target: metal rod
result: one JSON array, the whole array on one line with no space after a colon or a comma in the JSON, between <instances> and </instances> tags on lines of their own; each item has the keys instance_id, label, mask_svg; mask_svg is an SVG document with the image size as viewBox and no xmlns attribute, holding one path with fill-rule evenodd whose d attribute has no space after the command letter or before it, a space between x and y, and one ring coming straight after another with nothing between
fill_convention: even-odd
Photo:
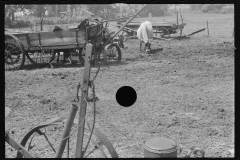
<instances>
[{"instance_id":1,"label":"metal rod","mask_svg":"<svg viewBox=\"0 0 240 160\"><path fill-rule=\"evenodd\" d=\"M91 67L90 60L91 62L91 57L93 46L91 43L87 43L86 46L85 64L84 67L83 80L81 93L81 97L79 117L78 127L77 142L76 147L75 158L83 158L83 153L82 151L84 134L85 120L87 103L86 101L88 96L89 80Z\"/></svg>"},{"instance_id":2,"label":"metal rod","mask_svg":"<svg viewBox=\"0 0 240 160\"><path fill-rule=\"evenodd\" d=\"M209 37L209 31L208 24L208 20L207 23L207 27L208 35Z\"/></svg>"},{"instance_id":3,"label":"metal rod","mask_svg":"<svg viewBox=\"0 0 240 160\"><path fill-rule=\"evenodd\" d=\"M148 4L145 4L137 13L124 24L119 30L119 31L116 32L111 38L113 39L125 26L134 18L136 18L134 17L138 15L138 13Z\"/></svg>"},{"instance_id":4,"label":"metal rod","mask_svg":"<svg viewBox=\"0 0 240 160\"><path fill-rule=\"evenodd\" d=\"M66 145L66 143L68 139L69 138L65 138L69 136L73 122L77 112L78 108L76 105L72 105L70 112L68 116L68 118L64 126L64 128L61 139L60 138L59 146L57 150L57 152L55 158L61 158Z\"/></svg>"}]
</instances>

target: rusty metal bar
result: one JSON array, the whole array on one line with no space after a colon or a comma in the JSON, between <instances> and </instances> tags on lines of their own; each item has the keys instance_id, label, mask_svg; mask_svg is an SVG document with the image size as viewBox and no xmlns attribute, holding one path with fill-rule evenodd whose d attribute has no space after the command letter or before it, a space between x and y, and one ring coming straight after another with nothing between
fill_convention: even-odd
<instances>
[{"instance_id":1,"label":"rusty metal bar","mask_svg":"<svg viewBox=\"0 0 240 160\"><path fill-rule=\"evenodd\" d=\"M204 28L200 30L199 30L187 35L188 36L190 36L203 31L206 29Z\"/></svg>"},{"instance_id":2,"label":"rusty metal bar","mask_svg":"<svg viewBox=\"0 0 240 160\"><path fill-rule=\"evenodd\" d=\"M90 73L91 67L91 63L90 65L92 50L93 46L91 43L87 43L86 46L85 64L84 67L83 80L81 92L81 97L79 117L78 129L77 140L75 156L75 158L83 158L83 151L82 153L83 143L84 134L85 120L86 112L87 102L86 102L88 94L89 82Z\"/></svg>"},{"instance_id":3,"label":"rusty metal bar","mask_svg":"<svg viewBox=\"0 0 240 160\"><path fill-rule=\"evenodd\" d=\"M66 122L64 126L64 131L63 129L61 140L60 138L59 146L57 150L55 158L61 158L66 145L66 143L68 139L67 137L69 136L73 122L77 112L78 108L79 107L73 104L72 105L72 106Z\"/></svg>"}]
</instances>

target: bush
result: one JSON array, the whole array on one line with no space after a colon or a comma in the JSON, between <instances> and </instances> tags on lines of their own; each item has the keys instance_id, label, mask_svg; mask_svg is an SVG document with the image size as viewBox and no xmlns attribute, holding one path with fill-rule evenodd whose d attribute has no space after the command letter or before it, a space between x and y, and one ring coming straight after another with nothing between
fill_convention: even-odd
<instances>
[{"instance_id":1,"label":"bush","mask_svg":"<svg viewBox=\"0 0 240 160\"><path fill-rule=\"evenodd\" d=\"M220 11L220 13L225 14L230 13L234 13L234 9L229 7L230 8L222 8Z\"/></svg>"},{"instance_id":2,"label":"bush","mask_svg":"<svg viewBox=\"0 0 240 160\"><path fill-rule=\"evenodd\" d=\"M212 4L206 4L201 7L201 11L205 13L210 12L214 10L214 5Z\"/></svg>"},{"instance_id":3,"label":"bush","mask_svg":"<svg viewBox=\"0 0 240 160\"><path fill-rule=\"evenodd\" d=\"M16 22L6 24L7 27L12 28L20 28L29 27L29 24L25 21L22 20L18 21L14 21Z\"/></svg>"}]
</instances>

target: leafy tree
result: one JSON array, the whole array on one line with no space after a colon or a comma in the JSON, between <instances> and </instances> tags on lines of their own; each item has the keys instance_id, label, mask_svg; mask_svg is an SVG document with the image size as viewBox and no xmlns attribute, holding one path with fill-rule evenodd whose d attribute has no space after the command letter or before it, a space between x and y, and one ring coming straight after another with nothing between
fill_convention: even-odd
<instances>
[{"instance_id":1,"label":"leafy tree","mask_svg":"<svg viewBox=\"0 0 240 160\"><path fill-rule=\"evenodd\" d=\"M40 23L40 29L42 32L43 28L43 21L45 16L45 12L47 9L47 5L34 5L33 9L34 13L34 16L38 17L39 21L38 23Z\"/></svg>"},{"instance_id":2,"label":"leafy tree","mask_svg":"<svg viewBox=\"0 0 240 160\"><path fill-rule=\"evenodd\" d=\"M154 17L163 16L168 12L168 7L170 6L163 4L150 4L146 6L146 7L138 14L143 17L147 17L150 12Z\"/></svg>"},{"instance_id":3,"label":"leafy tree","mask_svg":"<svg viewBox=\"0 0 240 160\"><path fill-rule=\"evenodd\" d=\"M15 12L22 11L24 13L26 13L26 10L32 9L33 5L23 5L19 4L21 5L5 5L5 24L6 26L10 26L14 24L16 20L15 17Z\"/></svg>"},{"instance_id":4,"label":"leafy tree","mask_svg":"<svg viewBox=\"0 0 240 160\"><path fill-rule=\"evenodd\" d=\"M112 5L108 4L109 5L87 5L88 10L98 16L103 17L101 18L108 20L106 19L114 18L115 14L115 13L114 9L115 10Z\"/></svg>"},{"instance_id":5,"label":"leafy tree","mask_svg":"<svg viewBox=\"0 0 240 160\"><path fill-rule=\"evenodd\" d=\"M201 7L205 4L190 4L191 8L191 10L195 11L194 10L196 11L201 9Z\"/></svg>"}]
</instances>

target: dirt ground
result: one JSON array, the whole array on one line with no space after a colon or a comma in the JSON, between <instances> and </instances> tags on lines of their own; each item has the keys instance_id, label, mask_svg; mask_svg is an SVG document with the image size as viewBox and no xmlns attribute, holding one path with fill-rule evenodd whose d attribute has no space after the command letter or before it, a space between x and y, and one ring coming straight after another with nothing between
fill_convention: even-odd
<instances>
[{"instance_id":1,"label":"dirt ground","mask_svg":"<svg viewBox=\"0 0 240 160\"><path fill-rule=\"evenodd\" d=\"M186 19L197 23L187 22L185 34L204 28L206 16L210 23L210 38L206 31L196 34L189 39L166 41L154 41L152 47L154 54L147 55L139 53L139 41L130 38L126 43L128 49L122 50L123 58L121 63L102 66L100 71L95 81L96 94L99 99L97 103L96 126L109 138L120 158L143 157L143 142L151 138L161 136L169 138L182 145L183 150L179 157L183 157L190 147L194 146L204 149L206 157L234 157L234 49L232 45L233 37L231 37L232 29L232 15L200 14L198 15L185 15ZM5 72L5 107L14 108L14 112L6 119L5 128L16 141L20 142L26 133L36 126L54 118L68 115L72 102L75 97L77 84L82 81L83 67L75 66L67 67L59 67L52 69L47 66L43 68L39 68ZM134 88L137 93L137 101L132 107L123 107L118 104L115 98L115 94L120 87L128 85ZM54 153L43 138L36 136L32 143L36 145L31 152L35 157L53 157ZM49 128L47 134L56 150L63 126ZM74 125L70 142L70 157L74 157L76 142L76 125ZM16 157L16 151L5 142L5 157ZM92 121L91 107L89 105L87 121ZM91 157L101 157L98 152L94 152ZM91 73L92 78L96 71L96 66ZM199 26L201 20L204 27ZM158 48L164 48L160 52ZM63 157L67 157L65 152ZM221 20L226 21L224 24Z\"/></svg>"}]
</instances>

